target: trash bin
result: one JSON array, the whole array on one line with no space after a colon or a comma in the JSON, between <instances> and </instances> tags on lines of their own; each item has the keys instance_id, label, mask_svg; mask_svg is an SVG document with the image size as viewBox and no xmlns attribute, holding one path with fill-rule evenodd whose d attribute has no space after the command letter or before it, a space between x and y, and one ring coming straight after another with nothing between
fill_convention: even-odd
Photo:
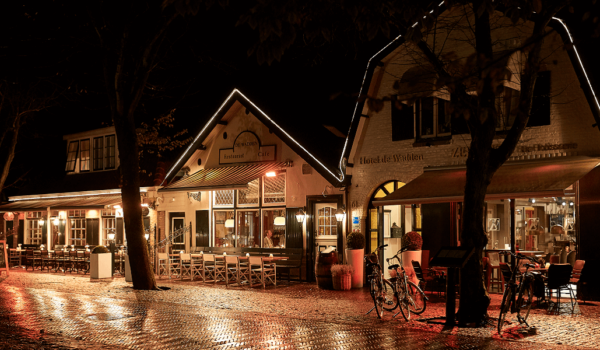
<instances>
[{"instance_id":1,"label":"trash bin","mask_svg":"<svg viewBox=\"0 0 600 350\"><path fill-rule=\"evenodd\" d=\"M112 278L111 263L111 253L106 247L102 246L98 246L93 249L91 254L90 267L90 275L91 279Z\"/></svg>"},{"instance_id":2,"label":"trash bin","mask_svg":"<svg viewBox=\"0 0 600 350\"><path fill-rule=\"evenodd\" d=\"M126 255L124 255L125 263L125 281L128 282L132 282L131 270L130 268L129 257L126 253Z\"/></svg>"}]
</instances>

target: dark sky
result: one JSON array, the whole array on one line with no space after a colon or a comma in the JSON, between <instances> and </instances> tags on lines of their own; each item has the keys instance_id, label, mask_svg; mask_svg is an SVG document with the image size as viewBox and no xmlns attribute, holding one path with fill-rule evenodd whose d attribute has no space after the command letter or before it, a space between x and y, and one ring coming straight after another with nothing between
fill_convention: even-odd
<instances>
[{"instance_id":1,"label":"dark sky","mask_svg":"<svg viewBox=\"0 0 600 350\"><path fill-rule=\"evenodd\" d=\"M139 109L139 120L149 120L176 107L174 132L186 128L192 136L216 110L233 88L238 88L272 117L293 128L295 133L309 136L312 129L324 124L336 126L343 133L347 132L355 102L351 95L357 93L361 85L368 59L391 40L381 35L370 42L339 43L318 47L294 46L284 54L282 61L267 65L258 65L255 56L248 56L247 51L258 39L258 33L246 25L236 26L240 13L246 8L233 6L225 10L218 7L178 21L173 27L168 39L168 56L151 77L151 83L166 87L164 91L145 99ZM104 90L96 37L89 31L82 30L82 19L76 8L60 2L23 2L15 0L10 11L0 11L4 25L8 25L0 53L8 78L42 76L55 83L54 87L64 93L55 106L37 115L24 131L9 184L17 176L29 170L30 181L44 181L48 172L61 172L64 167L65 150L62 135L110 125L110 112ZM598 38L589 39L594 26L580 26L583 9L573 14L565 11L564 16L575 29L576 36L583 39L578 46L594 80L600 74L597 49ZM331 100L330 96L342 92L341 97ZM175 151L170 156L176 156L180 151Z\"/></svg>"}]
</instances>

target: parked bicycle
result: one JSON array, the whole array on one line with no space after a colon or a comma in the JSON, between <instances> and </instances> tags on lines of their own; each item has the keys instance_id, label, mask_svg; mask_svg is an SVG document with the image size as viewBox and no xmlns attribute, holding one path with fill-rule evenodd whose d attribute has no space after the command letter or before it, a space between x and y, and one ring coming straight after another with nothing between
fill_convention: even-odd
<instances>
[{"instance_id":1,"label":"parked bicycle","mask_svg":"<svg viewBox=\"0 0 600 350\"><path fill-rule=\"evenodd\" d=\"M510 254L516 259L516 263L511 268L511 277L506 285L500 309L500 314L498 320L498 334L502 337L502 329L504 325L506 316L509 312L512 313L511 308L513 301L513 289L517 298L514 302L514 309L517 315L519 325L524 324L528 327L527 319L533 302L534 292L534 286L535 272L530 272L528 268L535 268L535 264L527 263L523 265L526 269L524 273L520 273L519 268L519 260L525 259L537 264L536 258L510 252L500 253L506 255Z\"/></svg>"},{"instance_id":2,"label":"parked bicycle","mask_svg":"<svg viewBox=\"0 0 600 350\"><path fill-rule=\"evenodd\" d=\"M374 307L366 313L368 314L374 310L375 310L378 318L382 318L384 309L389 311L394 310L397 306L398 301L393 284L391 282L384 278L379 261L378 253L388 246L387 244L378 247L374 253L366 255L364 259L366 263L367 268L371 268L371 272L367 277L370 289L370 293L374 302Z\"/></svg>"},{"instance_id":3,"label":"parked bicycle","mask_svg":"<svg viewBox=\"0 0 600 350\"><path fill-rule=\"evenodd\" d=\"M398 251L395 256L386 259L392 278L390 280L394 286L396 296L400 310L407 321L410 319L410 313L419 314L423 313L426 308L426 302L428 299L418 285L408 280L408 277L402 263L401 253L408 250L408 246ZM390 261L395 259L399 262L396 264L390 265ZM392 318L396 317L398 314L397 312Z\"/></svg>"}]
</instances>

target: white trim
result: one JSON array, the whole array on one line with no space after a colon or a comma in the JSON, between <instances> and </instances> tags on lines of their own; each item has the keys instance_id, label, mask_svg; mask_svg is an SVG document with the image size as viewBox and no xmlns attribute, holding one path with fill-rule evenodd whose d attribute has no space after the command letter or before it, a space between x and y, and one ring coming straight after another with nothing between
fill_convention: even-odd
<instances>
[{"instance_id":1,"label":"white trim","mask_svg":"<svg viewBox=\"0 0 600 350\"><path fill-rule=\"evenodd\" d=\"M35 197L19 196L9 197L9 201L35 200L44 199L53 199L60 198L67 199L73 197L80 197L97 196L108 195L121 194L120 190L115 191L101 191L79 192L65 193L61 195L61 193L45 194L38 195ZM140 188L140 193L145 193L149 191L155 189L149 187L147 188ZM78 193L80 194L73 194Z\"/></svg>"}]
</instances>

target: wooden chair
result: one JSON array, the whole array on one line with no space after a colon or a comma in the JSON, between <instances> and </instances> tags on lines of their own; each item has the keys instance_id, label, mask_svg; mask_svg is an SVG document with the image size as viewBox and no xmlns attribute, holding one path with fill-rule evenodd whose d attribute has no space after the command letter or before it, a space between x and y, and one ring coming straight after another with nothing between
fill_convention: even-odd
<instances>
[{"instance_id":1,"label":"wooden chair","mask_svg":"<svg viewBox=\"0 0 600 350\"><path fill-rule=\"evenodd\" d=\"M162 276L166 276L170 277L169 258L167 253L159 253L157 254L158 266L157 273L160 279Z\"/></svg>"},{"instance_id":2,"label":"wooden chair","mask_svg":"<svg viewBox=\"0 0 600 350\"><path fill-rule=\"evenodd\" d=\"M225 265L221 263L217 264L214 254L204 254L203 259L204 257L204 270L205 282L208 274L208 278L212 278L208 281L211 281L216 284L219 279L226 280L226 272Z\"/></svg>"},{"instance_id":3,"label":"wooden chair","mask_svg":"<svg viewBox=\"0 0 600 350\"><path fill-rule=\"evenodd\" d=\"M9 259L9 267L13 267L18 266L21 264L20 253L19 251L14 250L10 250Z\"/></svg>"},{"instance_id":4,"label":"wooden chair","mask_svg":"<svg viewBox=\"0 0 600 350\"><path fill-rule=\"evenodd\" d=\"M26 265L26 272L29 267L31 267L33 271L34 269L34 250L32 249L28 249L27 248L26 253L25 257L26 261L25 267Z\"/></svg>"},{"instance_id":5,"label":"wooden chair","mask_svg":"<svg viewBox=\"0 0 600 350\"><path fill-rule=\"evenodd\" d=\"M435 274L430 271L425 272L418 261L412 261L412 266L416 276L419 281L419 287L425 292L427 286L434 286L439 296L441 295L439 287L435 278Z\"/></svg>"},{"instance_id":6,"label":"wooden chair","mask_svg":"<svg viewBox=\"0 0 600 350\"><path fill-rule=\"evenodd\" d=\"M190 278L190 281L192 279L192 275L191 262L192 261L191 254L187 253L189 254L180 254L180 261L179 268L180 276L179 274L180 279L183 279L185 275L186 276Z\"/></svg>"},{"instance_id":7,"label":"wooden chair","mask_svg":"<svg viewBox=\"0 0 600 350\"><path fill-rule=\"evenodd\" d=\"M488 257L489 261L487 268L488 272L490 275L489 286L493 289L493 285L500 285L500 292L503 293L504 291L504 282L503 277L501 272L499 252L487 252ZM487 289L490 291L490 288Z\"/></svg>"},{"instance_id":8,"label":"wooden chair","mask_svg":"<svg viewBox=\"0 0 600 350\"><path fill-rule=\"evenodd\" d=\"M203 255L199 255L201 256L191 256L190 264L191 272L191 280L193 281L196 276L201 277L202 277L203 282L205 279L204 275L203 260Z\"/></svg>"},{"instance_id":9,"label":"wooden chair","mask_svg":"<svg viewBox=\"0 0 600 350\"><path fill-rule=\"evenodd\" d=\"M172 275L179 276L180 276L181 270L181 263L180 254L169 254L169 269L170 267L169 276L170 278Z\"/></svg>"},{"instance_id":10,"label":"wooden chair","mask_svg":"<svg viewBox=\"0 0 600 350\"><path fill-rule=\"evenodd\" d=\"M41 263L40 267L42 272L43 271L45 267L48 271L49 272L50 271L50 267L53 263L53 257L50 257L48 250L42 250L41 252L40 250Z\"/></svg>"},{"instance_id":11,"label":"wooden chair","mask_svg":"<svg viewBox=\"0 0 600 350\"><path fill-rule=\"evenodd\" d=\"M270 260L265 263L265 258L259 257L249 257L250 281L254 281L259 280L263 287L263 289L266 288L266 283L269 282L276 286L276 265L270 264Z\"/></svg>"},{"instance_id":12,"label":"wooden chair","mask_svg":"<svg viewBox=\"0 0 600 350\"><path fill-rule=\"evenodd\" d=\"M227 287L234 282L239 286L244 278L242 277L244 274L241 268L239 258L236 256L225 256L224 263L226 271L225 270L226 284Z\"/></svg>"},{"instance_id":13,"label":"wooden chair","mask_svg":"<svg viewBox=\"0 0 600 350\"><path fill-rule=\"evenodd\" d=\"M55 250L54 257L54 265L53 267L55 271L58 271L60 266L62 271L66 272L66 266L65 268L66 261L65 257L65 253L62 249L60 250Z\"/></svg>"}]
</instances>

